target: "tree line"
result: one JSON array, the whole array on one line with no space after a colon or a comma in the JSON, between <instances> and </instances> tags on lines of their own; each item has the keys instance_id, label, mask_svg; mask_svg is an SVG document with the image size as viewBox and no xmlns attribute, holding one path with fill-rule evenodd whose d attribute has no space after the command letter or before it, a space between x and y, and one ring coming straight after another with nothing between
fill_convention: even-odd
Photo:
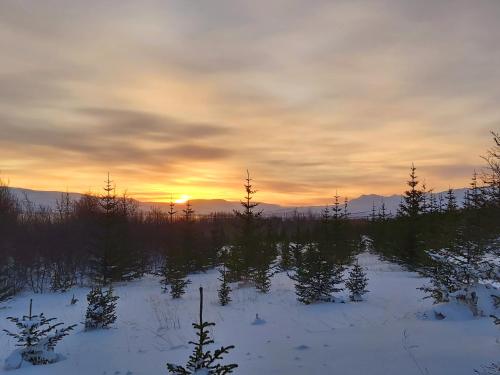
<instances>
[{"instance_id":1,"label":"tree line","mask_svg":"<svg viewBox=\"0 0 500 375\"><path fill-rule=\"evenodd\" d=\"M500 141L498 134L493 133L494 146L484 156L487 168L480 174L474 172L463 204L459 205L452 189L441 199L418 180L416 167L412 166L397 215L389 215L383 205L367 218L350 218L348 200L342 201L337 193L319 216L298 214L286 217L263 216L255 197L257 191L248 172L243 185L244 193L240 209L231 214L217 213L195 219L196 208L188 204L180 213L172 202L167 211L157 208L141 211L134 200L124 195L118 196L115 191L115 184L108 175L100 194L85 194L75 201L67 194L62 194L55 209L37 208L33 203L19 201L5 183L0 183L0 303L25 288L39 294L48 291L65 291L76 285L106 286L118 281L126 281L148 274L158 275L162 289L174 298L180 298L189 282L188 275L216 267L220 269L221 301L230 302L230 283L250 284L264 294L269 291L273 274L282 271L287 272L297 285L298 300L309 303L330 298L344 280L344 274L359 252L369 250L414 269L426 272L436 267L436 260L430 250L456 248L458 242L473 243L480 257L490 250L500 234Z\"/></svg>"}]
</instances>

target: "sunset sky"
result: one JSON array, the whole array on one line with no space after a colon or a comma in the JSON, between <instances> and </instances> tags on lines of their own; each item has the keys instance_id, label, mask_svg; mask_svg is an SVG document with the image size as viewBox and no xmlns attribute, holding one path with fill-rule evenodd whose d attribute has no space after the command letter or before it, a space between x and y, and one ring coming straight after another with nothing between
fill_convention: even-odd
<instances>
[{"instance_id":1,"label":"sunset sky","mask_svg":"<svg viewBox=\"0 0 500 375\"><path fill-rule=\"evenodd\" d=\"M402 192L410 164L414 161L420 177L437 190L467 186L472 171L484 165L480 157L491 144L489 130L500 130L500 0L341 1L235 1L88 1L0 1L0 176L14 186L46 190L99 191L109 170L119 190L127 189L133 197L144 200L165 200L178 197L240 199L246 168L254 175L260 201L293 205L326 203L337 189L342 196L354 197L367 193L389 194Z\"/></svg>"}]
</instances>

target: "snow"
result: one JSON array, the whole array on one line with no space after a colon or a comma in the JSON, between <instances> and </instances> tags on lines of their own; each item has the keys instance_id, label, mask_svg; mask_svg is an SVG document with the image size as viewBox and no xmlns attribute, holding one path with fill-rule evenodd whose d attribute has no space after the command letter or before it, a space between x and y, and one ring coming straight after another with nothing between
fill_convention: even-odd
<instances>
[{"instance_id":1,"label":"snow","mask_svg":"<svg viewBox=\"0 0 500 375\"><path fill-rule=\"evenodd\" d=\"M33 297L33 313L57 317L58 322L80 325L58 344L54 350L65 359L51 365L35 366L23 363L20 369L9 371L1 367L0 372L19 375L98 375L102 374L141 375L167 374L166 362L185 364L192 350L188 342L196 338L191 323L198 319L198 287L203 285L205 292L204 318L217 324L210 330L215 342L213 348L223 345L236 345L222 363L239 363L234 374L331 374L354 375L362 374L385 375L416 374L469 375L498 359L500 355L500 333L489 317L475 318L462 304L433 305L418 289L427 281L414 273L406 272L396 265L380 261L373 255L363 254L358 261L367 271L369 293L363 302L348 302L347 291L338 296L347 303L320 303L306 306L297 302L292 281L283 272L274 276L271 292L266 295L256 292L253 288L233 285L232 302L223 308L217 304L218 274L216 270L188 276L192 281L182 299L174 300L162 293L158 278L150 276L137 281L114 285L114 291L120 298L117 303L118 319L111 329L85 332L83 324L88 288L76 288L66 293L24 294L7 303L7 308L0 309L0 329L14 330L15 326L6 320L6 316L21 316L28 313L29 299ZM4 362L16 349L15 341L2 332L0 336L0 363ZM434 313L438 309L448 316L443 320L436 319ZM80 302L69 305L73 292ZM263 323L255 324L256 314Z\"/></svg>"}]
</instances>

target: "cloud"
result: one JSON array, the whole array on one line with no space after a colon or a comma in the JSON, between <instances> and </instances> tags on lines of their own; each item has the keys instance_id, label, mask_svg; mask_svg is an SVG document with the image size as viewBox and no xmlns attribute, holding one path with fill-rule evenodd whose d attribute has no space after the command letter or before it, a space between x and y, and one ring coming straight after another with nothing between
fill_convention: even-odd
<instances>
[{"instance_id":1,"label":"cloud","mask_svg":"<svg viewBox=\"0 0 500 375\"><path fill-rule=\"evenodd\" d=\"M400 191L410 163L415 161L431 185L439 189L467 184L467 169L481 164L479 156L490 144L488 129L498 129L500 115L497 100L500 95L500 3L493 1L442 0L438 2L401 0L326 1L280 0L268 3L216 0L209 3L174 0L65 2L61 0L6 2L0 2L0 122L1 170L7 170L18 185L28 184L59 188L43 176L61 178L75 190L85 191L90 184L100 186L103 171L113 169L130 189L141 192L170 184L182 189L195 189L206 194L240 197L240 175L248 166L263 183L262 199L279 199L281 203L303 202L339 186L349 196L360 193L394 193Z\"/></svg>"}]
</instances>

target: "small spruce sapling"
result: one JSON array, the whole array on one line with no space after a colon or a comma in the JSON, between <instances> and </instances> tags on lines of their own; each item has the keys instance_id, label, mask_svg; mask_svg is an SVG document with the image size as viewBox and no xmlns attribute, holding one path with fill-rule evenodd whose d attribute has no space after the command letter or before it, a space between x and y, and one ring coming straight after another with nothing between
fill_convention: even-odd
<instances>
[{"instance_id":1,"label":"small spruce sapling","mask_svg":"<svg viewBox=\"0 0 500 375\"><path fill-rule=\"evenodd\" d=\"M21 347L21 355L22 359L34 365L40 365L57 362L60 357L54 351L55 345L77 325L72 325L62 328L58 328L64 323L52 323L57 318L46 318L43 313L36 315L32 315L32 300L30 299L29 315L26 315L21 318L7 317L7 319L16 325L19 331L18 333L13 333L5 329L6 334L18 340L16 346Z\"/></svg>"},{"instance_id":2,"label":"small spruce sapling","mask_svg":"<svg viewBox=\"0 0 500 375\"><path fill-rule=\"evenodd\" d=\"M368 284L368 279L365 272L358 262L356 261L349 273L349 277L345 284L350 293L350 300L354 302L358 302L363 300L363 295L369 291L366 288Z\"/></svg>"},{"instance_id":3,"label":"small spruce sapling","mask_svg":"<svg viewBox=\"0 0 500 375\"><path fill-rule=\"evenodd\" d=\"M190 280L185 278L183 272L174 271L171 275L170 286L170 293L172 298L175 299L179 298L185 293L186 287L187 285L191 283L191 281Z\"/></svg>"},{"instance_id":4,"label":"small spruce sapling","mask_svg":"<svg viewBox=\"0 0 500 375\"><path fill-rule=\"evenodd\" d=\"M222 365L219 361L223 359L223 355L228 353L234 346L221 347L220 349L215 350L213 354L210 350L205 351L205 347L214 343L209 334L209 327L215 326L215 323L211 323L203 321L203 288L199 287L200 295L199 323L193 323L193 327L197 330L198 341L189 343L195 346L193 353L189 358L186 367L169 363L167 365L169 372L175 375L190 375L194 374L213 375L223 375L232 373L234 368L239 366L236 364Z\"/></svg>"},{"instance_id":5,"label":"small spruce sapling","mask_svg":"<svg viewBox=\"0 0 500 375\"><path fill-rule=\"evenodd\" d=\"M184 267L180 264L180 260L170 257L165 259L165 263L160 274L161 278L160 283L163 291L165 294L170 286L170 294L173 299L180 298L184 293L185 295L186 286L192 282L186 278L186 273Z\"/></svg>"},{"instance_id":6,"label":"small spruce sapling","mask_svg":"<svg viewBox=\"0 0 500 375\"><path fill-rule=\"evenodd\" d=\"M231 288L228 282L227 272L225 266L223 268L219 270L220 274L219 278L218 279L221 283L218 292L219 302L221 306L225 306L231 302L230 292L231 294Z\"/></svg>"},{"instance_id":7,"label":"small spruce sapling","mask_svg":"<svg viewBox=\"0 0 500 375\"><path fill-rule=\"evenodd\" d=\"M343 273L345 269L342 265L334 262L315 244L310 244L303 247L301 254L301 259L294 273L288 275L295 283L295 289L298 301L306 304L310 304L318 302L330 302L335 300L332 294L340 292L344 289L338 286L344 281L343 277Z\"/></svg>"},{"instance_id":8,"label":"small spruce sapling","mask_svg":"<svg viewBox=\"0 0 500 375\"><path fill-rule=\"evenodd\" d=\"M113 295L113 290L111 287L104 293L100 287L93 287L87 295L88 306L85 318L85 330L97 329L102 328L106 328L117 320L116 312L116 302L119 297Z\"/></svg>"}]
</instances>

